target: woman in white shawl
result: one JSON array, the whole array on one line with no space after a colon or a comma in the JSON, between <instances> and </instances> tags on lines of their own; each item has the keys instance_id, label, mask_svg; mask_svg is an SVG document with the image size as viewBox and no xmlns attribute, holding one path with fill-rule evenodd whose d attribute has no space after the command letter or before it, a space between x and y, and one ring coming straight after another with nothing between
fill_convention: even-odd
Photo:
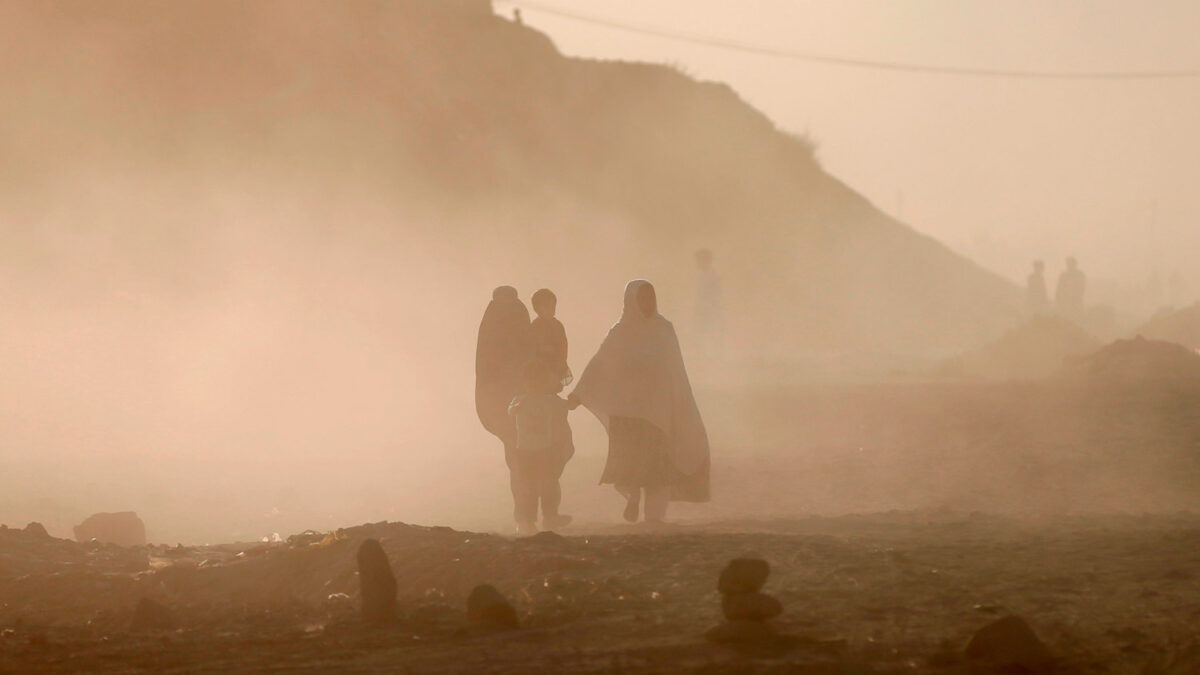
<instances>
[{"instance_id":1,"label":"woman in white shawl","mask_svg":"<svg viewBox=\"0 0 1200 675\"><path fill-rule=\"evenodd\" d=\"M597 416L609 434L609 452L600 484L613 484L626 499L625 520L637 522L643 490L645 494L645 521L660 522L665 518L668 501L709 501L709 448L707 435L689 383L676 333L671 323L658 313L654 287L645 280L633 280L625 288L623 313L587 366L570 397L573 404L582 404Z\"/></svg>"}]
</instances>

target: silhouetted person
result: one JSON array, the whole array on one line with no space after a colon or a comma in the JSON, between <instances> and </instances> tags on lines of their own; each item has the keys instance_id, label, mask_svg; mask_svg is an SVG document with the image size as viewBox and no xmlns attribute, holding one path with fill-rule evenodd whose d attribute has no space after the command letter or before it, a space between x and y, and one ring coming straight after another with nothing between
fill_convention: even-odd
<instances>
[{"instance_id":1,"label":"silhouetted person","mask_svg":"<svg viewBox=\"0 0 1200 675\"><path fill-rule=\"evenodd\" d=\"M1074 321L1082 320L1086 287L1086 278L1083 272L1078 267L1076 259L1069 256L1066 261L1066 268L1060 275L1057 283L1055 301L1058 312L1063 316Z\"/></svg>"},{"instance_id":2,"label":"silhouetted person","mask_svg":"<svg viewBox=\"0 0 1200 675\"><path fill-rule=\"evenodd\" d=\"M494 290L492 300L485 312L479 328L476 357L476 386L475 395L477 414L485 429L500 439L504 445L506 462L512 470L512 452L516 444L516 428L507 408L513 397L523 389L522 369L532 356L529 313L513 287L501 286ZM514 480L512 486L515 496L516 488Z\"/></svg>"},{"instance_id":3,"label":"silhouetted person","mask_svg":"<svg viewBox=\"0 0 1200 675\"><path fill-rule=\"evenodd\" d=\"M1033 269L1027 279L1026 294L1026 310L1028 315L1032 317L1044 315L1049 312L1049 301L1046 282L1044 275L1044 263L1040 260L1033 262Z\"/></svg>"},{"instance_id":4,"label":"silhouetted person","mask_svg":"<svg viewBox=\"0 0 1200 675\"><path fill-rule=\"evenodd\" d=\"M625 520L637 521L643 492L645 497L645 520L660 523L665 517L669 500L703 502L709 499L709 446L705 428L693 395L673 325L658 313L655 288L643 279L629 282L624 293L624 310L589 363L568 400L586 406L604 425L609 435L609 449L601 484L613 484L626 499Z\"/></svg>"},{"instance_id":5,"label":"silhouetted person","mask_svg":"<svg viewBox=\"0 0 1200 675\"><path fill-rule=\"evenodd\" d=\"M710 356L718 350L723 330L722 293L721 279L713 268L713 255L710 249L701 249L694 254L698 270L694 319L697 342L701 352Z\"/></svg>"},{"instance_id":6,"label":"silhouetted person","mask_svg":"<svg viewBox=\"0 0 1200 675\"><path fill-rule=\"evenodd\" d=\"M551 530L566 526L572 518L559 513L561 498L560 478L567 462L574 454L572 435L567 419L568 402L556 394L563 389L560 380L547 363L539 359L533 359L525 367L525 391L512 399L507 412L515 419L518 440L510 463L514 500L514 515L520 536L537 533L536 523L540 504L544 529Z\"/></svg>"},{"instance_id":7,"label":"silhouetted person","mask_svg":"<svg viewBox=\"0 0 1200 675\"><path fill-rule=\"evenodd\" d=\"M540 289L532 296L531 301L536 317L531 324L532 346L535 358L544 362L559 380L560 385L556 393L572 382L573 376L567 363L568 349L568 342L564 326L555 316L557 299L554 293L548 289Z\"/></svg>"}]
</instances>

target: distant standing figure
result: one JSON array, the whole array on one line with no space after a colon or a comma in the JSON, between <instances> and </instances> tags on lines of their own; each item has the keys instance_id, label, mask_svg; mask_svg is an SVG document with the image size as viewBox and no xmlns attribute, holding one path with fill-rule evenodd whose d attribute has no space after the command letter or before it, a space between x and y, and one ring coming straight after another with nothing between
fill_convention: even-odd
<instances>
[{"instance_id":1,"label":"distant standing figure","mask_svg":"<svg viewBox=\"0 0 1200 675\"><path fill-rule=\"evenodd\" d=\"M1027 279L1026 309L1029 316L1034 317L1048 313L1049 307L1048 293L1044 275L1044 264L1040 259L1033 262L1033 269Z\"/></svg>"},{"instance_id":2,"label":"distant standing figure","mask_svg":"<svg viewBox=\"0 0 1200 675\"><path fill-rule=\"evenodd\" d=\"M1067 257L1066 262L1066 269L1060 274L1057 284L1055 301L1058 312L1063 316L1074 321L1082 320L1086 287L1086 278L1074 257Z\"/></svg>"},{"instance_id":3,"label":"distant standing figure","mask_svg":"<svg viewBox=\"0 0 1200 675\"><path fill-rule=\"evenodd\" d=\"M479 328L476 357L476 384L475 397L477 414L485 429L500 439L504 445L506 462L512 470L512 452L516 444L516 427L508 412L508 407L514 396L522 391L523 385L522 369L532 356L530 340L530 321L528 311L518 297L516 289L502 285L494 290L492 299L485 312Z\"/></svg>"},{"instance_id":4,"label":"distant standing figure","mask_svg":"<svg viewBox=\"0 0 1200 675\"><path fill-rule=\"evenodd\" d=\"M698 271L694 317L697 342L704 354L710 357L717 351L723 330L722 295L721 278L713 268L713 255L710 249L700 249L695 255Z\"/></svg>"},{"instance_id":5,"label":"distant standing figure","mask_svg":"<svg viewBox=\"0 0 1200 675\"><path fill-rule=\"evenodd\" d=\"M658 313L655 288L645 280L630 281L625 290L623 312L582 374L568 401L586 406L604 424L609 436L608 458L600 482L613 485L626 498L625 519L636 523L643 494L645 498L644 520L660 523L665 517L669 500L708 502L710 465L708 437L691 389L676 333L671 323Z\"/></svg>"},{"instance_id":6,"label":"distant standing figure","mask_svg":"<svg viewBox=\"0 0 1200 675\"><path fill-rule=\"evenodd\" d=\"M540 503L544 530L553 530L568 525L572 520L570 516L560 514L561 492L559 480L567 462L574 454L572 435L567 419L568 402L556 394L563 388L557 375L545 361L534 359L525 366L525 392L514 396L507 412L514 418L517 432L517 441L510 465L513 477L514 513L519 535L530 535L537 532L536 522Z\"/></svg>"},{"instance_id":7,"label":"distant standing figure","mask_svg":"<svg viewBox=\"0 0 1200 675\"><path fill-rule=\"evenodd\" d=\"M532 348L535 358L544 362L555 375L560 384L557 390L552 393L557 393L572 382L573 376L567 363L568 351L568 342L564 325L555 318L557 299L554 293L548 289L540 289L532 295L531 302L536 316L531 325Z\"/></svg>"}]
</instances>

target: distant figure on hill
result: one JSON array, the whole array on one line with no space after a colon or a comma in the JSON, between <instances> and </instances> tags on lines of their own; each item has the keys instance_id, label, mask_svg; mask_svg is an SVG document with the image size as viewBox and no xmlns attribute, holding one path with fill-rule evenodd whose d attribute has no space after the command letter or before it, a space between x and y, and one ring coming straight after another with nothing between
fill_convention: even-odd
<instances>
[{"instance_id":1,"label":"distant figure on hill","mask_svg":"<svg viewBox=\"0 0 1200 675\"><path fill-rule=\"evenodd\" d=\"M698 270L694 316L694 324L697 342L701 352L707 356L714 356L719 349L723 331L722 293L721 278L713 268L713 255L710 249L701 249L694 254Z\"/></svg>"},{"instance_id":2,"label":"distant figure on hill","mask_svg":"<svg viewBox=\"0 0 1200 675\"><path fill-rule=\"evenodd\" d=\"M670 500L703 502L709 500L709 446L706 431L693 395L674 327L658 313L655 288L645 280L630 281L625 290L623 312L582 374L568 401L586 406L604 424L609 436L608 456L600 483L611 484L626 498L625 519L636 523L644 492L646 522L663 522Z\"/></svg>"},{"instance_id":3,"label":"distant figure on hill","mask_svg":"<svg viewBox=\"0 0 1200 675\"><path fill-rule=\"evenodd\" d=\"M1067 257L1066 262L1066 268L1060 275L1057 283L1055 300L1058 313L1068 319L1078 322L1083 318L1084 303L1086 288L1086 278L1083 272L1079 269L1075 257Z\"/></svg>"},{"instance_id":4,"label":"distant figure on hill","mask_svg":"<svg viewBox=\"0 0 1200 675\"><path fill-rule=\"evenodd\" d=\"M1026 309L1028 316L1034 317L1047 314L1049 310L1049 302L1047 288L1044 273L1044 263L1040 260L1035 260L1033 264L1033 269L1027 279L1026 296Z\"/></svg>"},{"instance_id":5,"label":"distant figure on hill","mask_svg":"<svg viewBox=\"0 0 1200 675\"><path fill-rule=\"evenodd\" d=\"M557 299L554 293L548 289L540 289L532 295L531 302L536 316L531 325L532 348L534 357L545 363L560 383L556 393L572 382L573 376L567 363L568 349L568 342L564 326L555 316Z\"/></svg>"},{"instance_id":6,"label":"distant figure on hill","mask_svg":"<svg viewBox=\"0 0 1200 675\"><path fill-rule=\"evenodd\" d=\"M514 512L518 535L532 535L538 531L536 524L540 504L544 530L554 530L571 523L571 517L559 513L561 498L560 478L567 462L574 454L572 434L566 417L571 404L556 394L563 389L559 376L546 361L535 358L527 363L525 369L525 393L517 394L512 400L507 411L515 420L517 441L510 465L513 480Z\"/></svg>"},{"instance_id":7,"label":"distant figure on hill","mask_svg":"<svg viewBox=\"0 0 1200 675\"><path fill-rule=\"evenodd\" d=\"M529 312L520 300L516 290L509 286L501 286L494 290L492 299L485 312L479 328L476 357L476 382L475 397L477 414L485 429L500 439L504 445L506 462L511 472L513 468L513 454L517 441L516 425L508 412L509 404L523 388L522 370L532 356ZM511 483L515 499L518 489L514 473Z\"/></svg>"}]
</instances>

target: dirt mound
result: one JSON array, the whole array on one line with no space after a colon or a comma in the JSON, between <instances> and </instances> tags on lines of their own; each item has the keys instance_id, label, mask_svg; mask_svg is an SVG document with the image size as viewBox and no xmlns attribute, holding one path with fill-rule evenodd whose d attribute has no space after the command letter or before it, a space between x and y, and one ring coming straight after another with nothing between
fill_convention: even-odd
<instances>
[{"instance_id":1,"label":"dirt mound","mask_svg":"<svg viewBox=\"0 0 1200 675\"><path fill-rule=\"evenodd\" d=\"M1200 349L1200 301L1190 306L1176 311L1168 311L1157 314L1137 330L1135 334L1151 340L1159 340L1177 343L1193 349Z\"/></svg>"},{"instance_id":2,"label":"dirt mound","mask_svg":"<svg viewBox=\"0 0 1200 675\"><path fill-rule=\"evenodd\" d=\"M1065 371L1068 375L1115 380L1143 380L1152 381L1163 380L1200 381L1200 353L1177 343L1157 340L1150 340L1140 337L1128 340L1119 340L1104 347L1094 354L1069 365Z\"/></svg>"},{"instance_id":3,"label":"dirt mound","mask_svg":"<svg viewBox=\"0 0 1200 675\"><path fill-rule=\"evenodd\" d=\"M1076 324L1060 317L1043 316L1037 317L1010 331L994 342L979 349L943 363L938 370L940 375L998 379L1035 379L1050 376L1062 370L1065 361L1094 352L1101 344Z\"/></svg>"},{"instance_id":4,"label":"dirt mound","mask_svg":"<svg viewBox=\"0 0 1200 675\"><path fill-rule=\"evenodd\" d=\"M328 3L309 0L244 4L230 0L181 0L166 6L146 0L107 4L102 11L67 0L20 0L6 6L8 22L0 22L0 71L15 73L5 83L10 99L27 102L0 115L0 129L25 140L11 149L17 190L52 204L56 193L77 191L78 173L120 165L122 178L156 194L188 194L199 181L217 193L283 179L295 194L311 183L326 195L343 187L353 195L379 194L408 220L431 205L452 231L503 227L518 245L547 246L565 222L630 227L630 257L670 249L710 246L721 253L728 287L762 288L769 272L771 294L744 293L738 305L769 319L781 347L934 349L947 354L991 336L1016 315L1018 288L890 217L820 167L810 141L785 133L723 83L701 82L667 66L565 58L545 35L495 14L487 0ZM55 82L56 99L49 113L38 108L46 82ZM84 44L93 57L77 59L54 45ZM230 169L253 156L251 175ZM577 261L571 248L544 255ZM483 223L465 216L468 211L487 214ZM690 257L680 261L690 282Z\"/></svg>"}]
</instances>

